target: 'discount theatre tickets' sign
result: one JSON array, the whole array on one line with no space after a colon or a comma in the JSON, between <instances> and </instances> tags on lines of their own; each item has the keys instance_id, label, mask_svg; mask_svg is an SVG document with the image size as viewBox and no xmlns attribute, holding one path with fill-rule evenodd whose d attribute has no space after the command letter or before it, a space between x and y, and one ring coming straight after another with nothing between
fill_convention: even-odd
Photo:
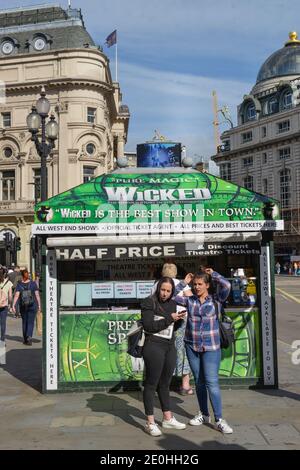
<instances>
[{"instance_id":1,"label":"'discount theatre tickets' sign","mask_svg":"<svg viewBox=\"0 0 300 470\"><path fill-rule=\"evenodd\" d=\"M33 234L126 234L141 234L196 233L200 232L282 230L284 221L280 220L278 202L267 197L205 173L153 173L144 174L114 173L100 176L86 183L58 195L36 206L35 221L33 228Z\"/></svg>"}]
</instances>

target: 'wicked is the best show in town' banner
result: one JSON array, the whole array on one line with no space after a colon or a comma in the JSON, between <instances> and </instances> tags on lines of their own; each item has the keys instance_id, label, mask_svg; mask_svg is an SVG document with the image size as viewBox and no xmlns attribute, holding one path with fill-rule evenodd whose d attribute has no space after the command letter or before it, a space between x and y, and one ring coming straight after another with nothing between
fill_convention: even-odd
<instances>
[{"instance_id":1,"label":"'wicked is the best show in town' banner","mask_svg":"<svg viewBox=\"0 0 300 470\"><path fill-rule=\"evenodd\" d=\"M116 234L152 234L215 232L236 232L270 230L282 230L284 221L280 220L279 208L277 201L211 175L198 172L170 173L158 172L129 174L120 172L100 176L86 183L58 195L36 206L35 221L32 234L88 234L96 233L101 235Z\"/></svg>"}]
</instances>

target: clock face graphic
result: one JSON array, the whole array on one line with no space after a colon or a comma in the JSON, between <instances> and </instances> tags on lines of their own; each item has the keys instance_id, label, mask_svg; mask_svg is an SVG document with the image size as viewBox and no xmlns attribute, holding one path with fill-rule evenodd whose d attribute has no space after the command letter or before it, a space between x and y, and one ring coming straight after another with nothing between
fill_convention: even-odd
<instances>
[{"instance_id":1,"label":"clock face graphic","mask_svg":"<svg viewBox=\"0 0 300 470\"><path fill-rule=\"evenodd\" d=\"M1 49L3 53L3 54L8 55L12 53L14 49L14 46L12 42L10 41L6 41L2 44Z\"/></svg>"},{"instance_id":2,"label":"clock face graphic","mask_svg":"<svg viewBox=\"0 0 300 470\"><path fill-rule=\"evenodd\" d=\"M236 340L232 347L222 350L222 359L219 373L221 377L243 378L244 377L261 377L261 355L259 341L260 331L259 326L258 309L254 309L250 312L225 312L231 318L232 318L235 330L235 334Z\"/></svg>"},{"instance_id":3,"label":"clock face graphic","mask_svg":"<svg viewBox=\"0 0 300 470\"><path fill-rule=\"evenodd\" d=\"M34 44L33 44L35 49L38 51L40 51L44 49L46 44L45 40L42 38L38 38L34 40Z\"/></svg>"},{"instance_id":4,"label":"clock face graphic","mask_svg":"<svg viewBox=\"0 0 300 470\"><path fill-rule=\"evenodd\" d=\"M59 326L60 336L59 340L60 348L60 382L100 382L141 381L143 377L143 360L133 358L127 354L127 346L126 333L133 321L138 319L140 315L135 313L121 314L114 314L107 312L91 314L59 314ZM261 356L259 342L259 318L257 308L250 312L225 312L233 319L236 333L236 341L233 347L227 350L222 350L222 359L220 369L220 378L232 378L261 377Z\"/></svg>"}]
</instances>

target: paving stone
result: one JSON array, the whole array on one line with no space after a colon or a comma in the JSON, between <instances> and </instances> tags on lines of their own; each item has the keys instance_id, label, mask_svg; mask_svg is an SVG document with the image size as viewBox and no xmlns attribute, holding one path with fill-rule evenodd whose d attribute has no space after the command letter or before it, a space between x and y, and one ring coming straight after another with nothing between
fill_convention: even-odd
<instances>
[{"instance_id":1,"label":"paving stone","mask_svg":"<svg viewBox=\"0 0 300 470\"><path fill-rule=\"evenodd\" d=\"M78 427L82 426L84 417L82 416L77 416L75 417L59 417L53 418L50 424L50 427L54 428L63 427Z\"/></svg>"},{"instance_id":2,"label":"paving stone","mask_svg":"<svg viewBox=\"0 0 300 470\"><path fill-rule=\"evenodd\" d=\"M289 424L262 424L258 426L258 427L270 445L274 446L275 445L300 445L300 434L297 429L293 426Z\"/></svg>"},{"instance_id":3,"label":"paving stone","mask_svg":"<svg viewBox=\"0 0 300 470\"><path fill-rule=\"evenodd\" d=\"M88 427L91 426L113 426L115 423L115 417L111 415L107 414L104 414L100 416L90 416L85 418L84 421L84 426Z\"/></svg>"},{"instance_id":4,"label":"paving stone","mask_svg":"<svg viewBox=\"0 0 300 470\"><path fill-rule=\"evenodd\" d=\"M226 438L226 443L236 443L240 445L249 446L261 446L268 445L268 441L265 440L263 436L260 432L257 426L251 425L253 426L243 425L234 425L231 423L234 433L230 435L224 435L225 440Z\"/></svg>"}]
</instances>

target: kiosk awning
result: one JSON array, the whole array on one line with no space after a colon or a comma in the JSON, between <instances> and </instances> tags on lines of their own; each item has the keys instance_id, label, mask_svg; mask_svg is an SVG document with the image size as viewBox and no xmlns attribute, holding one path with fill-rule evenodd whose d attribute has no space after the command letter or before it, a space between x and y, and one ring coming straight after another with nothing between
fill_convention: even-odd
<instances>
[{"instance_id":1,"label":"kiosk awning","mask_svg":"<svg viewBox=\"0 0 300 470\"><path fill-rule=\"evenodd\" d=\"M272 199L206 173L178 168L173 169L127 169L100 176L86 183L71 189L37 205L35 215L35 222L32 230L33 234L62 235L99 235L103 239L100 243L105 243L106 237L117 236L132 238L143 236L158 236L173 237L182 234L199 237L209 233L209 237L216 233L221 237L229 237L236 231L238 240L241 233L282 230L283 222L280 218L278 201Z\"/></svg>"}]
</instances>

